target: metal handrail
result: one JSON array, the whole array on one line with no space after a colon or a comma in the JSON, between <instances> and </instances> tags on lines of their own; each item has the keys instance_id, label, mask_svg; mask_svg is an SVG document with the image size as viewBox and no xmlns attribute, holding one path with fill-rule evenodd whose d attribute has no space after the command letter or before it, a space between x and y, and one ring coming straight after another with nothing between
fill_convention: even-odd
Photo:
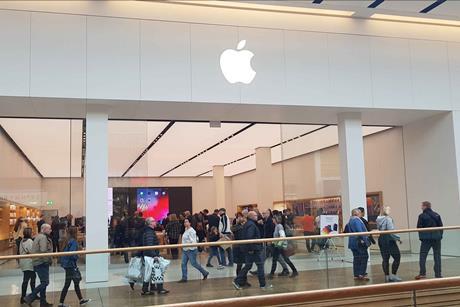
<instances>
[{"instance_id":1,"label":"metal handrail","mask_svg":"<svg viewBox=\"0 0 460 307\"><path fill-rule=\"evenodd\" d=\"M215 306L221 307L232 306L277 306L303 303L308 302L321 301L346 298L361 297L364 295L380 295L438 288L460 287L460 276L436 279L432 279L381 284L367 285L356 287L345 287L329 289L293 292L274 294L240 297L212 300L175 304L159 305L165 307L179 306L188 307L202 306L209 307Z\"/></svg>"},{"instance_id":2,"label":"metal handrail","mask_svg":"<svg viewBox=\"0 0 460 307\"><path fill-rule=\"evenodd\" d=\"M321 239L340 238L356 236L375 235L405 233L424 232L460 230L460 226L447 226L443 227L421 228L404 229L383 231L377 231L353 233L345 233L325 235L299 236L276 238L255 239L249 240L235 240L197 243L191 244L170 244L151 246L132 247L104 249L84 250L68 252L45 253L21 255L14 255L0 256L0 260L6 260L30 258L49 257L57 257L75 255L80 255L103 254L119 252L132 252L148 250L156 250L176 248L201 247L227 245L238 245L256 243L263 243L281 241L287 241L311 239Z\"/></svg>"}]
</instances>

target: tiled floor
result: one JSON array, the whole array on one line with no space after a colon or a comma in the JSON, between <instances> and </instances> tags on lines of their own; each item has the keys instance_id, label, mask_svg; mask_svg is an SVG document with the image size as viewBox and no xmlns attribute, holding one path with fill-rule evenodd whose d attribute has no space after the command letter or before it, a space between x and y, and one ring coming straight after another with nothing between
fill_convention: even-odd
<instances>
[{"instance_id":1,"label":"tiled floor","mask_svg":"<svg viewBox=\"0 0 460 307\"><path fill-rule=\"evenodd\" d=\"M124 276L127 268L120 256L112 256L112 263L109 272L109 282L101 284L87 284L82 281L81 286L86 296L93 299L91 306L141 306L157 304L183 302L194 300L214 299L244 295L254 295L266 293L258 289L257 278L249 277L253 287L242 291L236 291L231 283L235 268L227 268L220 270L209 268L210 274L209 280L201 281L201 275L194 269L189 266L189 282L185 284L179 284L175 282L181 278L180 261L175 259L167 270L165 287L172 292L165 296L140 297L140 287L136 285L136 291L131 291ZM352 278L351 263L338 260L328 261L326 270L326 262L324 256L319 262L316 254L311 255L299 254L291 258L301 273L296 279L277 277L271 281L274 287L269 293L276 293L350 286L356 285ZM18 306L18 297L22 278L19 269L1 269L0 274L0 306ZM57 302L64 279L63 269L55 265L51 270L51 282L48 288L48 300ZM418 273L418 255L405 254L402 259L400 274L403 279L410 280ZM379 255L372 255L369 269L370 283L380 283L384 281L380 265L381 259ZM445 257L443 263L445 276L460 276L460 258ZM70 291L66 302L74 306L78 306L74 292ZM204 265L207 258L203 254L199 261ZM266 263L266 270L270 270L271 258ZM432 262L427 263L428 270L432 267ZM80 267L84 276L84 264ZM15 267L13 262L10 266Z\"/></svg>"}]
</instances>

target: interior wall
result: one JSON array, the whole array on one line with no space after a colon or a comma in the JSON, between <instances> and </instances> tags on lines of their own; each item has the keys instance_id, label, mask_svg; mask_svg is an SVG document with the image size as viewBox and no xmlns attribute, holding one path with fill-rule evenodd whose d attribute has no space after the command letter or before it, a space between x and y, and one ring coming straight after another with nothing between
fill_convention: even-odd
<instances>
[{"instance_id":1,"label":"interior wall","mask_svg":"<svg viewBox=\"0 0 460 307\"><path fill-rule=\"evenodd\" d=\"M71 184L69 178L45 178L42 180L43 198L43 209L51 209L58 210L59 216L64 216L70 213L75 217L80 217L85 215L84 184L84 178L72 178ZM51 206L45 206L47 200L51 200L54 204Z\"/></svg>"},{"instance_id":2,"label":"interior wall","mask_svg":"<svg viewBox=\"0 0 460 307\"><path fill-rule=\"evenodd\" d=\"M0 198L4 198L8 200L17 202L25 205L34 206L41 203L41 178L38 173L34 170L23 156L19 152L15 146L11 142L4 133L0 129Z\"/></svg>"},{"instance_id":3,"label":"interior wall","mask_svg":"<svg viewBox=\"0 0 460 307\"><path fill-rule=\"evenodd\" d=\"M434 116L424 120L414 122L403 127L407 184L409 227L416 227L417 218L421 211L421 202L426 200L431 202L434 210L441 215L445 226L458 225L458 218L460 214L459 185L457 169L457 162L454 129L454 119L452 113ZM443 254L460 255L460 247L459 243L460 231L446 231L443 238L442 249ZM415 233L411 238L413 251L418 252L420 245L418 237Z\"/></svg>"}]
</instances>

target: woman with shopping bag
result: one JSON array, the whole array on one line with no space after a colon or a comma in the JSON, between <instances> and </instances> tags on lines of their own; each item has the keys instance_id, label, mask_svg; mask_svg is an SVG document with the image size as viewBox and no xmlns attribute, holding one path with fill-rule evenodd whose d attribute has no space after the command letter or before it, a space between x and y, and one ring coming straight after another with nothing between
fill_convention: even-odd
<instances>
[{"instance_id":1,"label":"woman with shopping bag","mask_svg":"<svg viewBox=\"0 0 460 307\"><path fill-rule=\"evenodd\" d=\"M274 248L273 253L272 266L271 271L268 278L273 278L274 274L276 270L278 259L281 256L286 263L291 269L292 273L289 277L294 277L298 276L298 272L296 268L289 258L289 257L286 251L288 248L288 240L283 240L274 242ZM273 220L275 224L274 238L285 238L286 234L284 228L282 224L282 218L280 215L276 215ZM287 276L287 274L283 274L285 275L280 276Z\"/></svg>"}]
</instances>

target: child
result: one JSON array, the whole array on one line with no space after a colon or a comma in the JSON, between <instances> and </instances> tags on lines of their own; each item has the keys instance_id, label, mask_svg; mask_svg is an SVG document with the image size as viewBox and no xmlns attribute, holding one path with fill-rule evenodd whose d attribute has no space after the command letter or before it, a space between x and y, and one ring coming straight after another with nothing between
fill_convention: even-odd
<instances>
[{"instance_id":1,"label":"child","mask_svg":"<svg viewBox=\"0 0 460 307\"><path fill-rule=\"evenodd\" d=\"M224 268L221 255L223 251L221 247L219 246L211 246L207 263L206 267L214 267L211 263L212 257L216 256L218 260L218 265L217 269L222 269ZM211 242L215 242L219 241L220 237L217 227L213 226L209 235L208 241Z\"/></svg>"}]
</instances>

